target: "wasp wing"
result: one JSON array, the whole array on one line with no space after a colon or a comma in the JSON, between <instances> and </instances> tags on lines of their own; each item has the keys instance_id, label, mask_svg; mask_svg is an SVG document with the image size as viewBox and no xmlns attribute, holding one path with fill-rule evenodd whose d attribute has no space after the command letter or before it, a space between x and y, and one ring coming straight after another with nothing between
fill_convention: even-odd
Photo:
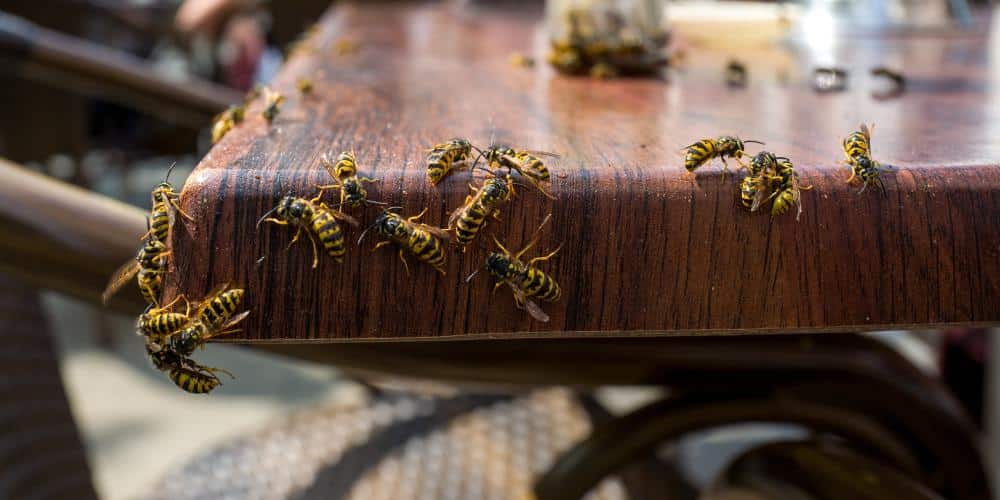
<instances>
[{"instance_id":1,"label":"wasp wing","mask_svg":"<svg viewBox=\"0 0 1000 500\"><path fill-rule=\"evenodd\" d=\"M339 178L336 174L336 166L335 162L330 159L328 155L324 153L320 159L321 163L324 168L332 178L337 179Z\"/></svg>"},{"instance_id":2,"label":"wasp wing","mask_svg":"<svg viewBox=\"0 0 1000 500\"><path fill-rule=\"evenodd\" d=\"M536 150L521 150L521 152L537 156L544 156L553 158L557 158L557 159L562 157L560 154L546 151Z\"/></svg>"},{"instance_id":3,"label":"wasp wing","mask_svg":"<svg viewBox=\"0 0 1000 500\"><path fill-rule=\"evenodd\" d=\"M759 181L755 183L757 188L756 193L753 199L753 202L750 208L751 212L755 212L760 208L762 204L767 198L768 191L766 183Z\"/></svg>"},{"instance_id":4,"label":"wasp wing","mask_svg":"<svg viewBox=\"0 0 1000 500\"><path fill-rule=\"evenodd\" d=\"M134 277L140 269L140 263L133 259L128 261L118 268L112 275L102 295L102 303L106 305L112 296L128 281Z\"/></svg>"},{"instance_id":5,"label":"wasp wing","mask_svg":"<svg viewBox=\"0 0 1000 500\"><path fill-rule=\"evenodd\" d=\"M518 287L509 281L508 283L514 294L516 303L518 304L519 308L525 309L535 320L542 322L548 322L550 318L535 302L528 298L524 292Z\"/></svg>"},{"instance_id":6,"label":"wasp wing","mask_svg":"<svg viewBox=\"0 0 1000 500\"><path fill-rule=\"evenodd\" d=\"M420 223L416 223L417 227L418 227L437 237L447 241L451 240L451 234L445 229L438 227Z\"/></svg>"}]
</instances>

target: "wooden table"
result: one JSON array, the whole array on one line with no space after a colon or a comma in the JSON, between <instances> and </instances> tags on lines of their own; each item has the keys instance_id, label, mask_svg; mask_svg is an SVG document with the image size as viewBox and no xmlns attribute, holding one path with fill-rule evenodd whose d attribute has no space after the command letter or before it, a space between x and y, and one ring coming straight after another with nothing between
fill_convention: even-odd
<instances>
[{"instance_id":1,"label":"wooden table","mask_svg":"<svg viewBox=\"0 0 1000 500\"><path fill-rule=\"evenodd\" d=\"M167 292L198 297L220 282L240 283L248 289L246 304L252 312L238 342L308 342L474 338L635 336L642 335L847 331L998 323L1000 314L1000 65L989 54L1000 49L1000 39L983 32L873 36L855 34L824 49L688 50L685 65L662 79L595 80L560 76L544 64L528 69L509 66L508 53L522 50L542 59L547 43L540 10L496 9L453 3L339 3L319 23L305 50L290 59L272 85L288 97L272 126L260 118L262 100L252 102L245 120L208 153L185 185L181 204L196 220L175 230L173 270L177 279ZM379 213L378 206L355 212L363 226L347 229L350 245L343 265L324 257L314 270L308 241L284 251L294 231L255 223L286 192L310 198L314 185L331 181L318 162L322 153L355 150L363 172L381 181L369 187L370 198L401 206L407 216L429 208L422 221L441 226L466 195L471 174L459 171L434 188L425 178L425 147L455 136L561 153L562 159L552 164L554 202L525 187L467 252L450 251L444 277L412 259L408 275L393 251L370 252L372 237L360 249L352 244ZM746 212L738 201L738 175L723 179L717 163L687 174L680 149L696 140L724 134L765 141L766 149L791 157L812 191L802 192L802 218ZM553 318L542 324L516 308L507 288L491 296L491 280L483 273L467 285L464 278L484 264L493 233L510 247L520 248L548 213L553 215L534 254L564 245L556 257L540 266L562 283L563 300L542 306ZM885 176L887 195L846 184L839 140L864 122L874 123L873 156L898 168ZM812 65L834 62L850 70L850 88L842 93L818 94L807 85ZM869 69L882 63L902 70L908 78L907 92L897 99L875 100ZM750 87L733 90L723 85L722 68L735 55L750 66ZM360 42L357 53L339 55L333 47L339 39ZM294 88L297 78L311 77L315 91L302 97Z\"/></svg>"}]
</instances>

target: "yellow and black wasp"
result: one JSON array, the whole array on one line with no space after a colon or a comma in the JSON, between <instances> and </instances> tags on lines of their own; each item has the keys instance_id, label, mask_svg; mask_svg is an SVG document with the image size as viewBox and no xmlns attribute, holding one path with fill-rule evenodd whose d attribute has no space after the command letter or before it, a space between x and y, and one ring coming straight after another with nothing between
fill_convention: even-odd
<instances>
[{"instance_id":1,"label":"yellow and black wasp","mask_svg":"<svg viewBox=\"0 0 1000 500\"><path fill-rule=\"evenodd\" d=\"M484 267L497 281L494 287L494 292L504 284L508 285L513 293L516 304L521 309L525 309L535 319L542 322L549 322L549 317L532 299L549 302L559 301L561 294L561 289L553 277L536 268L534 264L551 259L561 249L561 245L549 254L529 260L526 265L519 259L538 242L541 230L551 217L551 213L541 224L528 244L514 255L508 250L494 237L494 242L501 251L490 253ZM465 281L470 281L480 271L476 270Z\"/></svg>"},{"instance_id":2,"label":"yellow and black wasp","mask_svg":"<svg viewBox=\"0 0 1000 500\"><path fill-rule=\"evenodd\" d=\"M457 243L465 249L475 238L478 233L485 225L487 216L496 217L499 212L499 205L511 199L515 194L514 184L509 175L502 177L494 175L485 179L478 189L469 184L473 194L467 196L462 206L456 209L451 215L448 222L448 229L454 229Z\"/></svg>"},{"instance_id":3,"label":"yellow and black wasp","mask_svg":"<svg viewBox=\"0 0 1000 500\"><path fill-rule=\"evenodd\" d=\"M337 263L341 263L346 252L344 241L344 233L338 221L343 220L356 227L359 223L353 218L338 210L334 210L319 201L319 197L309 200L288 195L282 198L276 206L266 213L257 223L258 228L265 221L280 225L294 225L297 229L296 234L288 246L289 249L305 231L312 244L314 258L312 267L317 268L319 251L315 240L319 240L327 254ZM277 217L269 217L272 213Z\"/></svg>"},{"instance_id":4,"label":"yellow and black wasp","mask_svg":"<svg viewBox=\"0 0 1000 500\"><path fill-rule=\"evenodd\" d=\"M714 158L722 160L724 167L724 173L728 171L727 157L735 159L741 167L745 167L741 160L745 154L745 143L751 143L764 144L760 141L744 140L734 136L722 136L714 139L710 138L703 139L684 148L685 152L684 165L688 171L692 172Z\"/></svg>"},{"instance_id":5,"label":"yellow and black wasp","mask_svg":"<svg viewBox=\"0 0 1000 500\"><path fill-rule=\"evenodd\" d=\"M320 191L318 196L321 197L326 189L338 189L340 193L340 201L339 208L347 207L354 208L366 203L384 205L384 203L368 200L368 194L363 185L367 183L376 183L377 179L360 176L357 171L357 164L355 156L352 152L342 152L335 161L330 159L325 153L320 159L323 166L334 180L336 184L317 186Z\"/></svg>"},{"instance_id":6,"label":"yellow and black wasp","mask_svg":"<svg viewBox=\"0 0 1000 500\"><path fill-rule=\"evenodd\" d=\"M428 151L426 160L428 177L431 183L436 185L454 169L461 168L468 165L473 147L471 143L467 139L459 138L454 138L443 143L432 146Z\"/></svg>"},{"instance_id":7,"label":"yellow and black wasp","mask_svg":"<svg viewBox=\"0 0 1000 500\"><path fill-rule=\"evenodd\" d=\"M145 243L140 249L135 258L125 263L113 273L102 295L102 301L105 305L115 293L128 281L137 276L137 282L142 296L149 304L157 305L163 288L166 265L166 260L169 255L165 244L156 238L151 229ZM150 221L147 217L147 226Z\"/></svg>"},{"instance_id":8,"label":"yellow and black wasp","mask_svg":"<svg viewBox=\"0 0 1000 500\"><path fill-rule=\"evenodd\" d=\"M773 187L773 191L770 197L773 198L772 205L772 215L775 216L783 214L789 211L793 206L797 206L796 220L799 220L802 210L800 199L800 191L812 189L812 186L800 186L798 176L791 161L787 158L783 157L778 157L775 168L775 174L772 178Z\"/></svg>"},{"instance_id":9,"label":"yellow and black wasp","mask_svg":"<svg viewBox=\"0 0 1000 500\"><path fill-rule=\"evenodd\" d=\"M747 169L749 174L744 177L741 183L740 190L741 202L743 206L753 211L757 211L762 203L765 201L769 192L770 178L767 171L775 171L779 159L772 153L767 151L761 151L752 158Z\"/></svg>"},{"instance_id":10,"label":"yellow and black wasp","mask_svg":"<svg viewBox=\"0 0 1000 500\"><path fill-rule=\"evenodd\" d=\"M155 239L163 243L167 242L174 221L173 212L177 213L189 220L194 220L181 209L178 202L180 195L169 181L169 177L176 163L168 169L163 182L153 189L151 196L150 232Z\"/></svg>"},{"instance_id":11,"label":"yellow and black wasp","mask_svg":"<svg viewBox=\"0 0 1000 500\"><path fill-rule=\"evenodd\" d=\"M213 121L212 132L212 143L214 144L218 142L230 131L243 121L245 114L245 105L235 105L230 107L215 117Z\"/></svg>"},{"instance_id":12,"label":"yellow and black wasp","mask_svg":"<svg viewBox=\"0 0 1000 500\"><path fill-rule=\"evenodd\" d=\"M485 158L491 168L504 167L517 172L547 197L551 199L557 199L543 188L541 183L550 181L550 173L548 168L538 156L545 156L553 158L561 158L558 154L544 151L524 150L519 150L503 145L494 145L480 152L480 156Z\"/></svg>"},{"instance_id":13,"label":"yellow and black wasp","mask_svg":"<svg viewBox=\"0 0 1000 500\"><path fill-rule=\"evenodd\" d=\"M847 179L847 183L851 183L856 177L863 181L863 186L859 192L863 192L870 185L877 184L884 195L886 190L880 174L884 168L880 163L871 158L871 130L874 126L870 127L862 123L859 130L854 132L842 141L842 145L846 158L845 162L852 170L851 176Z\"/></svg>"},{"instance_id":14,"label":"yellow and black wasp","mask_svg":"<svg viewBox=\"0 0 1000 500\"><path fill-rule=\"evenodd\" d=\"M190 319L190 304L183 295L179 295L170 303L160 307L149 305L144 313L140 315L137 324L137 329L138 333L144 336L155 336L160 337L167 336L183 328L187 324ZM175 312L171 312L172 306L182 299L186 302L186 309L184 313Z\"/></svg>"},{"instance_id":15,"label":"yellow and black wasp","mask_svg":"<svg viewBox=\"0 0 1000 500\"><path fill-rule=\"evenodd\" d=\"M395 244L399 250L398 254L409 274L409 267L403 251L413 254L417 259L430 265L440 273L445 274L444 268L446 257L442 240L446 241L450 240L450 234L443 229L416 222L420 218L427 212L426 208L417 215L405 219L394 211L402 207L389 207L380 214L372 226L364 231L358 241L359 246L369 230L374 228L378 234L387 239L377 243L373 251L391 243Z\"/></svg>"},{"instance_id":16,"label":"yellow and black wasp","mask_svg":"<svg viewBox=\"0 0 1000 500\"><path fill-rule=\"evenodd\" d=\"M190 316L190 320L185 327L171 336L171 346L179 353L184 356L190 356L196 348L200 347L211 338L237 332L233 327L243 321L249 314L249 310L236 314L245 294L245 289L231 288L226 284L211 291L199 304L194 314Z\"/></svg>"},{"instance_id":17,"label":"yellow and black wasp","mask_svg":"<svg viewBox=\"0 0 1000 500\"><path fill-rule=\"evenodd\" d=\"M196 394L207 394L222 384L215 372L222 372L232 377L231 373L223 369L204 366L183 355L176 350L167 338L146 337L146 352L155 368L161 371L167 372L170 379L177 387L189 393Z\"/></svg>"},{"instance_id":18,"label":"yellow and black wasp","mask_svg":"<svg viewBox=\"0 0 1000 500\"><path fill-rule=\"evenodd\" d=\"M280 105L284 102L285 96L279 92L274 91L269 87L263 87L263 94L265 98L265 107L261 114L268 123L271 124L280 111Z\"/></svg>"}]
</instances>

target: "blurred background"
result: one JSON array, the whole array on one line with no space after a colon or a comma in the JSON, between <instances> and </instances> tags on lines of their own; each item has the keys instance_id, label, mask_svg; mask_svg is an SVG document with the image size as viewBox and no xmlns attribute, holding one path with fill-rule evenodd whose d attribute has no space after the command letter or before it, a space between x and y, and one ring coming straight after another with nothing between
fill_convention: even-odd
<instances>
[{"instance_id":1,"label":"blurred background","mask_svg":"<svg viewBox=\"0 0 1000 500\"><path fill-rule=\"evenodd\" d=\"M329 6L329 2L301 0L266 2L238 0L36 0L0 2L0 155L24 168L142 208L148 208L150 188L161 181L169 165L176 164L171 180L178 187L211 145L211 118L277 72L294 42ZM151 488L167 475L223 443L259 431L307 408L358 408L374 397L372 388L329 367L294 361L228 345L213 345L200 356L209 366L224 366L240 376L237 383L225 384L209 397L193 397L181 392L146 360L142 339L135 335L134 318L103 310L86 299L46 290L40 305L52 336L61 376L100 499L115 500L151 497ZM835 0L788 4L703 2L665 3L663 23L681 43L704 43L705 25L755 23L764 42L795 37L822 48L841 26L861 22L915 29L962 29L984 21L972 15L990 5L957 1ZM946 383L981 428L993 429L1000 414L989 410L998 391L990 376L991 338L986 330L958 329L947 331L884 332L872 335L897 350L923 370ZM746 443L785 431L764 427L746 426L689 439L681 449L687 464L704 483ZM610 388L597 394L607 407L621 413L655 397L658 389ZM725 39L730 29L716 27L707 32L723 34L710 43L743 43ZM6 257L5 273L23 264ZM9 230L0 237L9 243L19 235Z\"/></svg>"}]
</instances>

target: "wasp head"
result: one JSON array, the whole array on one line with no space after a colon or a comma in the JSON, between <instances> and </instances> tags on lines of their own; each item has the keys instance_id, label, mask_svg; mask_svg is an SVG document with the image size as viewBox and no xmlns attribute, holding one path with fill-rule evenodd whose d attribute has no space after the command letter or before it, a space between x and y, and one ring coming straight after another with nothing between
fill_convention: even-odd
<instances>
[{"instance_id":1,"label":"wasp head","mask_svg":"<svg viewBox=\"0 0 1000 500\"><path fill-rule=\"evenodd\" d=\"M493 252L488 256L485 267L490 274L501 280L509 279L515 272L514 266L509 256L503 253L497 252Z\"/></svg>"},{"instance_id":2,"label":"wasp head","mask_svg":"<svg viewBox=\"0 0 1000 500\"><path fill-rule=\"evenodd\" d=\"M403 222L397 214L385 210L376 220L374 225L377 232L384 236L391 237L403 232Z\"/></svg>"}]
</instances>

